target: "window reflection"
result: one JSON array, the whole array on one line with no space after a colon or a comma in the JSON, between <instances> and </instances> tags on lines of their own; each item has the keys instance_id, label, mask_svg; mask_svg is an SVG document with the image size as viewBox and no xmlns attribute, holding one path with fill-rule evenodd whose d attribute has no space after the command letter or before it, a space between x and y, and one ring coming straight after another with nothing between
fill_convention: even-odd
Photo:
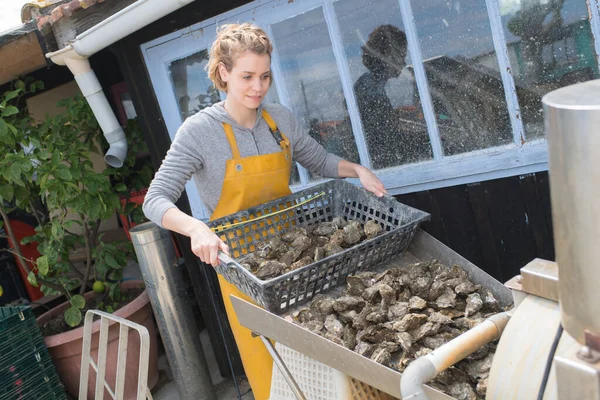
<instances>
[{"instance_id":1,"label":"window reflection","mask_svg":"<svg viewBox=\"0 0 600 400\"><path fill-rule=\"evenodd\" d=\"M528 1L500 0L500 9L513 75L517 85L538 95L526 97L523 91L517 93L521 110L527 138L531 139L544 136L542 107L540 99L545 94L560 87L598 78L598 67L586 4L586 0L532 0Z\"/></svg>"},{"instance_id":2,"label":"window reflection","mask_svg":"<svg viewBox=\"0 0 600 400\"><path fill-rule=\"evenodd\" d=\"M504 89L493 44L488 12L484 0L430 0L428 1L412 1L412 5L429 88L433 102L435 114L445 155L452 155L507 144L513 142L513 135L507 108Z\"/></svg>"},{"instance_id":3,"label":"window reflection","mask_svg":"<svg viewBox=\"0 0 600 400\"><path fill-rule=\"evenodd\" d=\"M272 25L273 38L279 57L283 78L291 97L291 107L296 116L310 134L314 138L329 151L353 162L359 162L358 153L350 123L341 83L322 9L320 7Z\"/></svg>"},{"instance_id":4,"label":"window reflection","mask_svg":"<svg viewBox=\"0 0 600 400\"><path fill-rule=\"evenodd\" d=\"M169 67L173 86L178 104L182 120L184 120L202 109L220 101L219 92L208 78L205 68L208 61L208 53L206 49L199 52L171 63Z\"/></svg>"},{"instance_id":5,"label":"window reflection","mask_svg":"<svg viewBox=\"0 0 600 400\"><path fill-rule=\"evenodd\" d=\"M364 13L364 0L341 0L335 3L335 9L339 22L345 53L347 58L363 129L373 168L380 169L432 158L432 152L414 78L410 70L405 67L410 58L407 52L408 48L397 0L389 0L379 1L369 5L369 13Z\"/></svg>"}]
</instances>

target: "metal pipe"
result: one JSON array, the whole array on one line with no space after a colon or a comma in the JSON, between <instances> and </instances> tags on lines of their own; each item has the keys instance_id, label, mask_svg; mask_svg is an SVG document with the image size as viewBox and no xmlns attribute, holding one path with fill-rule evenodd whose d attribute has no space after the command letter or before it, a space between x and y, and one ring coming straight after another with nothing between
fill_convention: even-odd
<instances>
[{"instance_id":1,"label":"metal pipe","mask_svg":"<svg viewBox=\"0 0 600 400\"><path fill-rule=\"evenodd\" d=\"M216 396L203 350L191 307L185 295L186 289L186 284L178 264L170 232L151 222L138 225L130 230L131 237L160 333L165 348L168 361L181 398L186 399L216 400Z\"/></svg>"},{"instance_id":2,"label":"metal pipe","mask_svg":"<svg viewBox=\"0 0 600 400\"><path fill-rule=\"evenodd\" d=\"M264 344L282 375L288 384L293 393L297 400L307 400L294 378L270 340L262 335L258 335Z\"/></svg>"},{"instance_id":3,"label":"metal pipe","mask_svg":"<svg viewBox=\"0 0 600 400\"><path fill-rule=\"evenodd\" d=\"M597 310L597 306L600 302L600 268L598 268L598 244L600 237L600 156L600 79L565 87L549 93L542 98L545 115L545 124L549 153L549 171L556 260L559 268L559 297L561 309L561 318L564 329L581 344L586 344L584 330L588 330L593 334L600 334L600 314Z\"/></svg>"},{"instance_id":4,"label":"metal pipe","mask_svg":"<svg viewBox=\"0 0 600 400\"><path fill-rule=\"evenodd\" d=\"M445 344L434 350L429 354L419 358L411 363L406 369L402 375L400 384L400 388L403 400L429 400L423 385L428 381L434 378L441 372L462 360L488 343L494 341L500 337L510 318L510 313L504 312L490 317L480 324Z\"/></svg>"}]
</instances>

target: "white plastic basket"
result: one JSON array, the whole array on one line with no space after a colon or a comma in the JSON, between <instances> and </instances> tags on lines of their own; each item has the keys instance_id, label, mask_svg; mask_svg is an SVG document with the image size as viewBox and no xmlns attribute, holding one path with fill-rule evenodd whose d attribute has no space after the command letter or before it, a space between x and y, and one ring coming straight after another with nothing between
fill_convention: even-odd
<instances>
[{"instance_id":1,"label":"white plastic basket","mask_svg":"<svg viewBox=\"0 0 600 400\"><path fill-rule=\"evenodd\" d=\"M274 346L308 400L392 400L396 398L382 392L375 388L352 378L326 365L312 359L298 352L279 343ZM272 375L270 400L295 400L294 395L278 368L274 365Z\"/></svg>"}]
</instances>

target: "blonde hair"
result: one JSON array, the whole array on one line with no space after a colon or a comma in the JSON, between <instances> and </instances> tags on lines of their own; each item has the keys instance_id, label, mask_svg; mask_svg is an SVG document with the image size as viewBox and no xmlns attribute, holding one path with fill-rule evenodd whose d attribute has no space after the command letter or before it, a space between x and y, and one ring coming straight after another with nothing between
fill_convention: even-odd
<instances>
[{"instance_id":1,"label":"blonde hair","mask_svg":"<svg viewBox=\"0 0 600 400\"><path fill-rule=\"evenodd\" d=\"M267 55L271 56L272 50L272 44L266 33L259 27L250 23L244 23L242 24L226 24L219 28L217 32L217 38L213 43L210 50L208 63L206 67L210 81L211 80L216 88L222 91L227 91L227 83L222 80L219 71L219 64L223 64L228 71L231 71L236 56L245 51L250 51L258 55Z\"/></svg>"}]
</instances>

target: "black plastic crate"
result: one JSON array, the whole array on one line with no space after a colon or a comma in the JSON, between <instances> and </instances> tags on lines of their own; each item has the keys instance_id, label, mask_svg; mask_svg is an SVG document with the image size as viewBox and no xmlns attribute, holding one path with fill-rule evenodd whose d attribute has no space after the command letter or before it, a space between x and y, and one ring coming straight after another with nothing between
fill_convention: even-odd
<instances>
[{"instance_id":1,"label":"black plastic crate","mask_svg":"<svg viewBox=\"0 0 600 400\"><path fill-rule=\"evenodd\" d=\"M0 400L27 399L66 399L65 391L57 376L55 369L36 322L34 314L29 307L22 306L20 307L0 307Z\"/></svg>"},{"instance_id":2,"label":"black plastic crate","mask_svg":"<svg viewBox=\"0 0 600 400\"><path fill-rule=\"evenodd\" d=\"M307 302L319 293L323 293L345 283L348 275L369 269L398 255L408 247L421 222L430 218L429 214L400 203L388 196L379 198L363 189L343 180L332 180L282 198L212 221L209 225L228 244L232 258L219 254L220 264L216 270L258 304L270 311L279 314L294 306ZM292 228L330 221L336 217L343 217L362 221L375 220L383 227L382 234L341 252L275 278L263 282L236 261L254 250L254 246ZM234 224L262 217L262 219L240 225ZM292 206L298 206L288 211L280 212Z\"/></svg>"}]
</instances>

